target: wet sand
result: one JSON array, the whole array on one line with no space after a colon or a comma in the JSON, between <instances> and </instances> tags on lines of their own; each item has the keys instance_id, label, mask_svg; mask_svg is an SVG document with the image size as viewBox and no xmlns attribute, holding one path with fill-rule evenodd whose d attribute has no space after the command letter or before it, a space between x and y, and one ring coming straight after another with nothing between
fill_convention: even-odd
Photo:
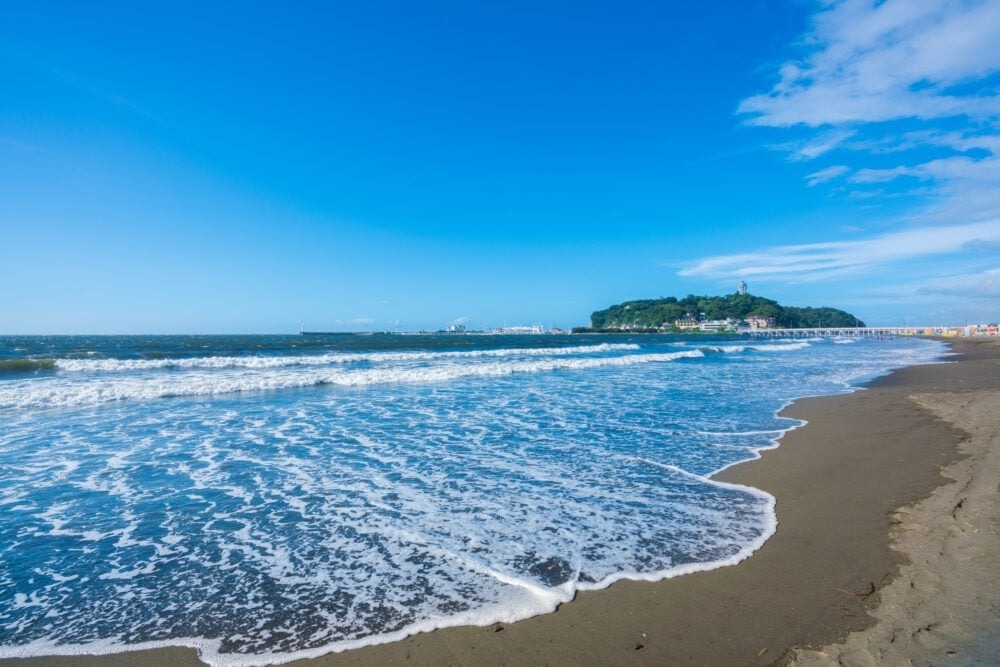
<instances>
[{"instance_id":1,"label":"wet sand","mask_svg":"<svg viewBox=\"0 0 1000 667\"><path fill-rule=\"evenodd\" d=\"M621 582L603 591L583 593L554 613L507 625L454 628L416 635L401 641L294 663L308 666L343 665L647 664L762 665L790 662L800 647L823 650L801 655L804 663L883 664L887 661L941 662L938 655L969 664L992 652L1000 605L995 575L998 550L989 550L1000 523L996 484L1000 471L996 444L1000 396L1000 340L956 341L957 362L905 368L853 394L799 400L782 414L810 422L785 436L779 448L722 473L718 479L762 488L776 496L779 530L755 555L738 565L654 583ZM14 665L199 665L192 649L164 649L105 656L0 661ZM895 636L884 631L912 633L897 653L885 652ZM921 624L928 597L940 604L928 613L941 620ZM916 511L935 490L942 495L923 513ZM919 533L923 539L903 545L900 537ZM876 626L873 615L893 612ZM847 645L829 647L854 632ZM944 569L955 582L941 583ZM949 557L935 561L932 551ZM918 564L922 575L907 569ZM884 595L887 603L875 610Z\"/></svg>"}]
</instances>

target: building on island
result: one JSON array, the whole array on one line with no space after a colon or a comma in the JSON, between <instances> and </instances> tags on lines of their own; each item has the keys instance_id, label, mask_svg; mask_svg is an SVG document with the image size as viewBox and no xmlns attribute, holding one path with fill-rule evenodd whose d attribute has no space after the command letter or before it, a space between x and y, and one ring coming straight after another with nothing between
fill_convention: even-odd
<instances>
[{"instance_id":1,"label":"building on island","mask_svg":"<svg viewBox=\"0 0 1000 667\"><path fill-rule=\"evenodd\" d=\"M731 318L714 320L708 320L703 312L699 317L689 313L674 321L674 328L683 331L697 331L710 333L731 332L741 333L761 329L773 328L777 325L775 318L756 315L750 316L744 319ZM661 329L666 328L666 322Z\"/></svg>"},{"instance_id":2,"label":"building on island","mask_svg":"<svg viewBox=\"0 0 1000 667\"><path fill-rule=\"evenodd\" d=\"M738 286L738 294L741 295L746 295L747 293L747 286L746 282L741 280Z\"/></svg>"},{"instance_id":3,"label":"building on island","mask_svg":"<svg viewBox=\"0 0 1000 667\"><path fill-rule=\"evenodd\" d=\"M775 326L776 322L775 318L771 317L766 317L758 315L752 315L745 318L746 322L749 324L750 328L755 330L762 329L772 328Z\"/></svg>"},{"instance_id":4,"label":"building on island","mask_svg":"<svg viewBox=\"0 0 1000 667\"><path fill-rule=\"evenodd\" d=\"M690 314L686 314L685 316L675 321L675 328L682 330L694 330L699 328L699 321Z\"/></svg>"},{"instance_id":5,"label":"building on island","mask_svg":"<svg viewBox=\"0 0 1000 667\"><path fill-rule=\"evenodd\" d=\"M711 332L711 333L727 331L734 328L734 323L729 320L711 320L698 323L698 329L703 332Z\"/></svg>"}]
</instances>

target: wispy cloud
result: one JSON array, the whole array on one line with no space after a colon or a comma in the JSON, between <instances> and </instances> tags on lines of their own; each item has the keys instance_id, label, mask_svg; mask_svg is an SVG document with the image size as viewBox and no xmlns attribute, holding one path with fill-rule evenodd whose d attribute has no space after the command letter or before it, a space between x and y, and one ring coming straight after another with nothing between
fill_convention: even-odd
<instances>
[{"instance_id":1,"label":"wispy cloud","mask_svg":"<svg viewBox=\"0 0 1000 667\"><path fill-rule=\"evenodd\" d=\"M849 181L858 185L887 182L904 175L942 185L933 192L951 203L961 203L957 196L969 194L959 181L995 180L996 166L993 159L1000 155L1000 89L996 75L1000 70L1000 3L988 0L962 0L950 2L916 2L912 0L831 0L813 19L811 31L803 39L808 54L779 68L777 81L769 92L747 97L738 107L751 124L781 128L797 126L817 129L812 137L770 146L786 152L792 161L814 160L839 147L857 155L901 153L918 149L939 149L945 153L932 162L900 164L892 168L858 168ZM907 122L919 126L903 133L886 133L883 121ZM825 182L814 177L822 171L805 176L809 186ZM964 119L969 126L955 131L953 124ZM956 152L965 153L960 160L944 161ZM955 213L969 214L970 207L961 205ZM977 211L991 218L997 211Z\"/></svg>"},{"instance_id":2,"label":"wispy cloud","mask_svg":"<svg viewBox=\"0 0 1000 667\"><path fill-rule=\"evenodd\" d=\"M1000 3L993 0L957 0L939 3L909 0L825 0L800 43L805 55L780 66L772 89L743 100L738 109L749 125L796 129L796 140L769 146L786 153L791 161L818 161L836 149L836 162L805 173L806 185L812 188L838 180L837 191L854 200L912 199L913 211L892 220L879 221L883 229L898 229L865 239L765 248L755 252L701 258L681 270L681 275L729 279L737 277L777 281L808 281L852 275L921 258L933 258L990 247L1000 236L1000 63ZM897 164L885 164L891 155L900 155Z\"/></svg>"},{"instance_id":3,"label":"wispy cloud","mask_svg":"<svg viewBox=\"0 0 1000 667\"><path fill-rule=\"evenodd\" d=\"M887 169L860 169L848 179L857 183L882 183L891 181L902 176L909 176L925 180L933 180L943 182L974 182L994 186L1000 183L1000 160L993 157L977 160L964 157L953 157L925 162L911 166L899 166Z\"/></svg>"},{"instance_id":4,"label":"wispy cloud","mask_svg":"<svg viewBox=\"0 0 1000 667\"><path fill-rule=\"evenodd\" d=\"M928 227L889 233L863 240L780 246L753 253L741 253L705 258L679 271L682 276L700 276L714 279L753 278L760 281L815 281L840 275L860 273L879 266L912 259L961 252L968 252L1000 242L1000 219L977 223L944 227Z\"/></svg>"},{"instance_id":5,"label":"wispy cloud","mask_svg":"<svg viewBox=\"0 0 1000 667\"><path fill-rule=\"evenodd\" d=\"M775 150L789 152L789 158L793 161L808 161L819 157L845 144L846 141L855 135L855 131L839 129L821 133L815 137L808 139L774 145L769 147Z\"/></svg>"},{"instance_id":6,"label":"wispy cloud","mask_svg":"<svg viewBox=\"0 0 1000 667\"><path fill-rule=\"evenodd\" d=\"M806 177L808 186L812 187L829 181L845 174L850 171L850 168L844 165L833 165L810 174Z\"/></svg>"},{"instance_id":7,"label":"wispy cloud","mask_svg":"<svg viewBox=\"0 0 1000 667\"><path fill-rule=\"evenodd\" d=\"M812 47L805 59L786 63L779 69L779 79L770 92L753 96L740 103L739 112L753 115L750 123L778 127L805 125L814 127L885 121L900 118L938 118L961 115L994 120L1000 113L1000 98L990 89L960 94L955 87L992 75L1000 59L1000 3L990 0L949 2L845 0L831 2L814 17L813 29L804 41Z\"/></svg>"},{"instance_id":8,"label":"wispy cloud","mask_svg":"<svg viewBox=\"0 0 1000 667\"><path fill-rule=\"evenodd\" d=\"M1000 134L982 134L976 131L966 132L944 131L929 129L905 132L900 135L890 135L874 139L850 141L844 144L848 149L876 154L887 154L906 151L925 146L945 147L962 152L974 151L978 149L987 151L994 154L1000 154Z\"/></svg>"},{"instance_id":9,"label":"wispy cloud","mask_svg":"<svg viewBox=\"0 0 1000 667\"><path fill-rule=\"evenodd\" d=\"M1000 299L1000 268L994 268L979 273L954 276L931 280L917 288L918 294L933 294L950 295L973 299L984 299L993 300Z\"/></svg>"}]
</instances>

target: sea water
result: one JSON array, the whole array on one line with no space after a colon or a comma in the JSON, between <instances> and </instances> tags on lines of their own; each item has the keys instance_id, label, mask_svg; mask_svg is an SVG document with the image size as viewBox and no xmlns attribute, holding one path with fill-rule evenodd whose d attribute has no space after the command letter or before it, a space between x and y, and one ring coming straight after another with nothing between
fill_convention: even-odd
<instances>
[{"instance_id":1,"label":"sea water","mask_svg":"<svg viewBox=\"0 0 1000 667\"><path fill-rule=\"evenodd\" d=\"M797 397L838 393L894 368L939 359L942 344L912 339L745 339L686 336L605 336L339 335L333 336L0 337L0 657L115 651L162 645L192 645L211 664L267 664L385 641L448 625L508 622L553 610L580 590L601 588L623 578L653 580L738 562L760 547L776 528L773 497L760 490L712 481L712 473L757 455L797 423L776 413Z\"/></svg>"}]
</instances>

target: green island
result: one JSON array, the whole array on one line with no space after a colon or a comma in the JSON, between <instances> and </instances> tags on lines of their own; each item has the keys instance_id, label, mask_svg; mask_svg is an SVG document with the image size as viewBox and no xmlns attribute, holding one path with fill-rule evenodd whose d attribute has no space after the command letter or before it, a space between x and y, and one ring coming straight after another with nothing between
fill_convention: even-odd
<instances>
[{"instance_id":1,"label":"green island","mask_svg":"<svg viewBox=\"0 0 1000 667\"><path fill-rule=\"evenodd\" d=\"M592 313L590 327L577 327L573 332L651 332L732 333L772 328L862 327L866 324L850 313L831 307L803 307L783 306L773 300L745 293L738 292L722 296L703 296L689 295L681 299L673 297L627 301Z\"/></svg>"}]
</instances>

